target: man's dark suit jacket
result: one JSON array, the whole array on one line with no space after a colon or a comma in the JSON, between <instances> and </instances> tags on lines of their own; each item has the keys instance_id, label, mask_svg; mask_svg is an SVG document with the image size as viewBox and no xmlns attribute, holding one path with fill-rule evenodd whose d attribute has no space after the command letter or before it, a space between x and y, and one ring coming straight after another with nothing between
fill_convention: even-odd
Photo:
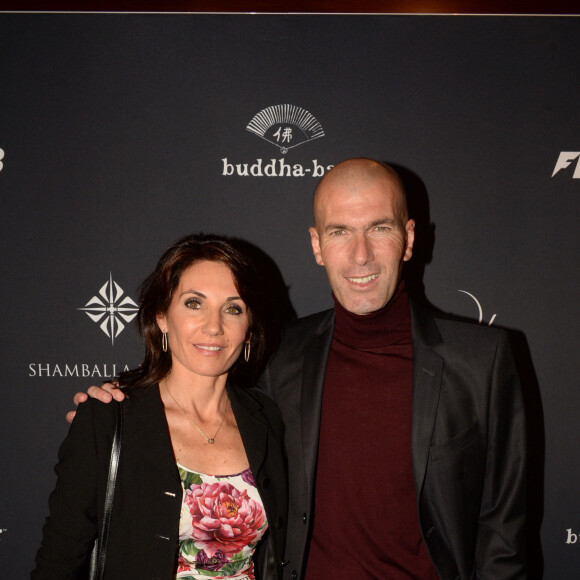
<instances>
[{"instance_id":1,"label":"man's dark suit jacket","mask_svg":"<svg viewBox=\"0 0 580 580\"><path fill-rule=\"evenodd\" d=\"M158 387L130 392L124 403L124 427L104 578L108 580L146 579L169 580L175 578L182 489ZM37 555L37 569L31 574L34 580L51 580L75 578L86 578L86 565L97 530L96 521L102 519L105 488L116 414L114 406L91 400L80 405L68 435L61 447L57 467L58 483L50 498L50 515L43 530L43 541ZM257 578L277 578L276 564L283 558L287 504L287 486L283 444L284 430L280 415L275 405L260 392L228 386L228 393L256 484L265 507L269 525L266 540L261 542L259 560L263 566L274 563L275 567L263 571Z\"/></svg>"},{"instance_id":2,"label":"man's dark suit jacket","mask_svg":"<svg viewBox=\"0 0 580 580\"><path fill-rule=\"evenodd\" d=\"M524 411L519 382L505 331L441 317L412 305L413 365L412 455L418 515L423 537L441 580L462 579L506 580L525 577L524 530L525 490L525 434ZM330 310L298 320L284 335L277 353L258 385L277 402L285 420L290 487L288 534L284 578L302 579L311 531L322 395L326 366L334 328L334 311Z\"/></svg>"}]
</instances>

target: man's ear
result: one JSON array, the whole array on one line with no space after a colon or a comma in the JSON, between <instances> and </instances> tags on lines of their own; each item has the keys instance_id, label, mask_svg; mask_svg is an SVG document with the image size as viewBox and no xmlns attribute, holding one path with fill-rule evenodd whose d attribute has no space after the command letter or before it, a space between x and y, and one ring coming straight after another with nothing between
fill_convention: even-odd
<instances>
[{"instance_id":1,"label":"man's ear","mask_svg":"<svg viewBox=\"0 0 580 580\"><path fill-rule=\"evenodd\" d=\"M318 233L315 227L310 227L309 231L311 238L311 244L313 253L316 261L319 266L325 266L321 255L320 242Z\"/></svg>"},{"instance_id":2,"label":"man's ear","mask_svg":"<svg viewBox=\"0 0 580 580\"><path fill-rule=\"evenodd\" d=\"M415 220L409 219L405 227L406 235L406 245L403 260L406 261L410 260L412 256L414 242L415 236Z\"/></svg>"}]
</instances>

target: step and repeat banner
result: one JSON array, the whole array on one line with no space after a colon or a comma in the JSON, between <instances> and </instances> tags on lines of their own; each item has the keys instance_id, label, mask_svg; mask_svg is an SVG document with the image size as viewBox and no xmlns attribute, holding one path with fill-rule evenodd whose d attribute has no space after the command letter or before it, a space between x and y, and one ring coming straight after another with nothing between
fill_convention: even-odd
<instances>
[{"instance_id":1,"label":"step and repeat banner","mask_svg":"<svg viewBox=\"0 0 580 580\"><path fill-rule=\"evenodd\" d=\"M143 352L135 328L139 284L154 266L162 251L180 236L193 232L220 233L245 239L278 276L287 294L272 286L272 297L300 317L332 305L324 271L314 263L309 240L312 194L318 179L338 161L358 155L391 162L402 174L418 224L416 252L407 274L412 292L439 309L512 331L526 390L530 427L530 533L535 577L558 580L577 577L580 566L580 415L578 310L580 191L580 18L569 17L337 15L69 14L16 14L0 13L0 232L2 243L3 384L1 394L0 577L24 578L32 566L55 477L53 470L74 393L139 363Z\"/></svg>"}]
</instances>

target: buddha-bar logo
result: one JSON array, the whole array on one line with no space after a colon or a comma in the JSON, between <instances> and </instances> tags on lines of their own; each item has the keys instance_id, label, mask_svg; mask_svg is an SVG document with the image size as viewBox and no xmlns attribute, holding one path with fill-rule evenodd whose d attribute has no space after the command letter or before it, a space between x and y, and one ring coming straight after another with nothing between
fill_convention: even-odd
<instances>
[{"instance_id":1,"label":"buddha-bar logo","mask_svg":"<svg viewBox=\"0 0 580 580\"><path fill-rule=\"evenodd\" d=\"M315 116L304 108L289 104L280 104L267 107L259 112L247 123L246 130L264 141L277 148L281 155L277 158L269 158L259 157L254 159L239 161L226 157L222 158L221 175L227 177L235 176L242 177L312 177L319 179L334 165L321 163L318 159L287 161L289 152L300 146L321 138L325 136L324 128Z\"/></svg>"}]
</instances>

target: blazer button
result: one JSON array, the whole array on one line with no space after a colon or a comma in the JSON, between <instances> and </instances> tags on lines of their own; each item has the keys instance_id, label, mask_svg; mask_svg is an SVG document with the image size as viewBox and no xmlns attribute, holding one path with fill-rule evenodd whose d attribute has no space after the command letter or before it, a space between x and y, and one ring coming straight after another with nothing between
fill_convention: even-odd
<instances>
[{"instance_id":1,"label":"blazer button","mask_svg":"<svg viewBox=\"0 0 580 580\"><path fill-rule=\"evenodd\" d=\"M298 575L296 571L297 570L293 570L291 576L292 580L297 580Z\"/></svg>"},{"instance_id":2,"label":"blazer button","mask_svg":"<svg viewBox=\"0 0 580 580\"><path fill-rule=\"evenodd\" d=\"M284 524L284 518L280 516L277 516L275 522L275 527L278 529L282 528Z\"/></svg>"},{"instance_id":3,"label":"blazer button","mask_svg":"<svg viewBox=\"0 0 580 580\"><path fill-rule=\"evenodd\" d=\"M263 489L267 489L270 485L270 480L267 476L262 479L261 486Z\"/></svg>"},{"instance_id":4,"label":"blazer button","mask_svg":"<svg viewBox=\"0 0 580 580\"><path fill-rule=\"evenodd\" d=\"M302 520L304 525L305 524L307 523L307 513L303 513Z\"/></svg>"}]
</instances>

